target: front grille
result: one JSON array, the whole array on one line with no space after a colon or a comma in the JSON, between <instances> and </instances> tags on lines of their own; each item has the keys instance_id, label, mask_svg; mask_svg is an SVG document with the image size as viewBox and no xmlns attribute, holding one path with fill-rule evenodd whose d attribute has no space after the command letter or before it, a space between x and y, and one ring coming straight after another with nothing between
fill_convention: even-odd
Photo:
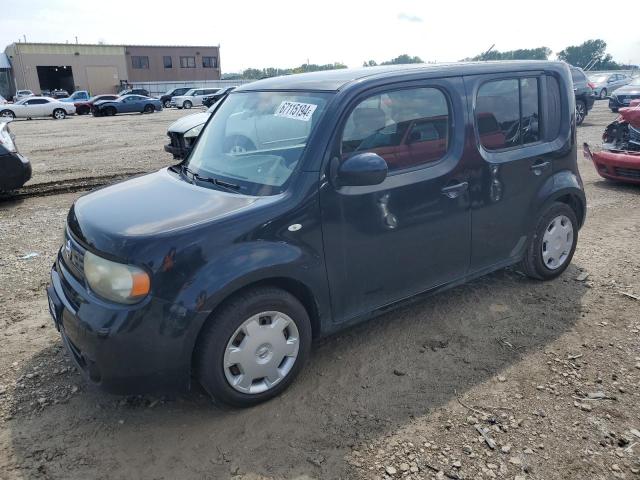
<instances>
[{"instance_id":1,"label":"front grille","mask_svg":"<svg viewBox=\"0 0 640 480\"><path fill-rule=\"evenodd\" d=\"M64 263L64 264L73 276L82 281L84 278L84 250L66 231L64 239L64 243L61 249L60 254Z\"/></svg>"},{"instance_id":2,"label":"front grille","mask_svg":"<svg viewBox=\"0 0 640 480\"><path fill-rule=\"evenodd\" d=\"M614 167L614 171L616 176L617 176L636 179L640 179L640 169L623 168L619 167Z\"/></svg>"},{"instance_id":3,"label":"front grille","mask_svg":"<svg viewBox=\"0 0 640 480\"><path fill-rule=\"evenodd\" d=\"M638 99L640 98L640 95L636 95L634 94L632 95L619 95L617 96L619 103L625 104L629 104L631 100Z\"/></svg>"},{"instance_id":4,"label":"front grille","mask_svg":"<svg viewBox=\"0 0 640 480\"><path fill-rule=\"evenodd\" d=\"M178 133L174 132L169 132L170 141L170 145L175 148L183 148L184 142L184 137Z\"/></svg>"}]
</instances>

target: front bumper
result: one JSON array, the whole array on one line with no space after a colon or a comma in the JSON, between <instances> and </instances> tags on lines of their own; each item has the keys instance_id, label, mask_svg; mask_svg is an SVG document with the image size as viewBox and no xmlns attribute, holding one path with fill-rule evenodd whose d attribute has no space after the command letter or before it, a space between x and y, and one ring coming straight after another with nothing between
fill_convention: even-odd
<instances>
[{"instance_id":1,"label":"front bumper","mask_svg":"<svg viewBox=\"0 0 640 480\"><path fill-rule=\"evenodd\" d=\"M85 379L90 383L110 393L123 394L135 394L187 390L190 384L190 364L191 352L185 351L185 339L189 316L185 310L173 307L167 302L151 297L138 304L131 306L116 305L97 298L70 272L63 259L62 249L51 271L51 282L47 289L50 312L70 356Z\"/></svg>"},{"instance_id":2,"label":"front bumper","mask_svg":"<svg viewBox=\"0 0 640 480\"><path fill-rule=\"evenodd\" d=\"M586 158L592 161L599 175L607 179L623 182L636 184L640 184L640 152L617 152L604 150L597 152L591 152L587 144L584 145L584 154Z\"/></svg>"},{"instance_id":3,"label":"front bumper","mask_svg":"<svg viewBox=\"0 0 640 480\"><path fill-rule=\"evenodd\" d=\"M21 187L31 178L32 172L32 168L29 160L18 153L7 153L5 154L0 154L0 191L6 191L16 189Z\"/></svg>"}]
</instances>

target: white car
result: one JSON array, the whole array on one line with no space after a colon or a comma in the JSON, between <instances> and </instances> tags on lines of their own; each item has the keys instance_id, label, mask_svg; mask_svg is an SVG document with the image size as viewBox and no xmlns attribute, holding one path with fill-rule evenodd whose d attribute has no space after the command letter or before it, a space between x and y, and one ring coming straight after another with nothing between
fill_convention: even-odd
<instances>
[{"instance_id":1,"label":"white car","mask_svg":"<svg viewBox=\"0 0 640 480\"><path fill-rule=\"evenodd\" d=\"M0 106L0 118L6 118L10 119L17 118L52 117L55 119L63 119L68 115L75 114L76 110L75 105L71 103L65 103L49 97L38 97L34 96L22 99L13 104L8 104Z\"/></svg>"},{"instance_id":2,"label":"white car","mask_svg":"<svg viewBox=\"0 0 640 480\"><path fill-rule=\"evenodd\" d=\"M170 105L180 109L182 108L189 109L195 106L202 105L203 97L211 95L221 90L218 88L195 88L188 91L183 95L175 96L171 99Z\"/></svg>"},{"instance_id":3,"label":"white car","mask_svg":"<svg viewBox=\"0 0 640 480\"><path fill-rule=\"evenodd\" d=\"M34 96L34 93L30 90L17 90L16 93L13 98L14 102L17 102L22 99L32 96Z\"/></svg>"}]
</instances>

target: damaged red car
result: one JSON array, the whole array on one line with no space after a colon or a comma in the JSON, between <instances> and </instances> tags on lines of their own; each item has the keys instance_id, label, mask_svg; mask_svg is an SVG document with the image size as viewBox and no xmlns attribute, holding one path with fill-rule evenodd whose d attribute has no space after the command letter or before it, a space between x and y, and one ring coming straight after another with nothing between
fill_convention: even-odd
<instances>
[{"instance_id":1,"label":"damaged red car","mask_svg":"<svg viewBox=\"0 0 640 480\"><path fill-rule=\"evenodd\" d=\"M615 121L608 125L603 135L602 151L592 152L588 144L584 143L584 154L586 158L592 161L599 175L606 179L629 183L640 184L640 100L633 100L629 108L623 108L619 110L620 115Z\"/></svg>"}]
</instances>

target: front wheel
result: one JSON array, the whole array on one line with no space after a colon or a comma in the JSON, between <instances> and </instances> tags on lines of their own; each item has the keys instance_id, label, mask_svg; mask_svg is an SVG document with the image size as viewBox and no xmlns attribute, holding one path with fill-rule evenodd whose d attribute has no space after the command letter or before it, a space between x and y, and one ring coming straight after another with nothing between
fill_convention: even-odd
<instances>
[{"instance_id":1,"label":"front wheel","mask_svg":"<svg viewBox=\"0 0 640 480\"><path fill-rule=\"evenodd\" d=\"M53 112L53 118L59 120L61 120L65 118L66 116L66 112L62 109L55 109Z\"/></svg>"},{"instance_id":2,"label":"front wheel","mask_svg":"<svg viewBox=\"0 0 640 480\"><path fill-rule=\"evenodd\" d=\"M146 104L144 108L144 113L153 113L155 109L153 105L149 104Z\"/></svg>"},{"instance_id":3,"label":"front wheel","mask_svg":"<svg viewBox=\"0 0 640 480\"><path fill-rule=\"evenodd\" d=\"M188 101L185 101L183 104L183 108L187 109L191 109L193 105L192 102Z\"/></svg>"},{"instance_id":4,"label":"front wheel","mask_svg":"<svg viewBox=\"0 0 640 480\"><path fill-rule=\"evenodd\" d=\"M274 287L260 287L238 294L226 303L205 326L200 336L195 355L196 374L203 388L215 399L235 407L249 407L265 401L279 394L289 386L302 368L310 350L311 342L311 327L308 313L302 304L290 293Z\"/></svg>"},{"instance_id":5,"label":"front wheel","mask_svg":"<svg viewBox=\"0 0 640 480\"><path fill-rule=\"evenodd\" d=\"M535 231L520 266L523 273L532 278L542 280L549 280L555 278L564 272L570 263L574 254L578 237L578 223L575 213L571 207L564 203L556 202L548 207L539 218Z\"/></svg>"},{"instance_id":6,"label":"front wheel","mask_svg":"<svg viewBox=\"0 0 640 480\"><path fill-rule=\"evenodd\" d=\"M10 119L14 119L15 117L15 113L10 110L2 110L4 111L0 111L0 117Z\"/></svg>"},{"instance_id":7,"label":"front wheel","mask_svg":"<svg viewBox=\"0 0 640 480\"><path fill-rule=\"evenodd\" d=\"M582 100L576 100L576 125L581 125L583 122L587 114L587 108L585 102Z\"/></svg>"},{"instance_id":8,"label":"front wheel","mask_svg":"<svg viewBox=\"0 0 640 480\"><path fill-rule=\"evenodd\" d=\"M163 103L163 107L166 109L170 108L170 100L165 100Z\"/></svg>"},{"instance_id":9,"label":"front wheel","mask_svg":"<svg viewBox=\"0 0 640 480\"><path fill-rule=\"evenodd\" d=\"M614 113L618 113L619 109L617 108L611 108L611 112Z\"/></svg>"},{"instance_id":10,"label":"front wheel","mask_svg":"<svg viewBox=\"0 0 640 480\"><path fill-rule=\"evenodd\" d=\"M605 99L607 97L607 93L608 93L606 88L604 88L600 91L599 98L601 99Z\"/></svg>"}]
</instances>

